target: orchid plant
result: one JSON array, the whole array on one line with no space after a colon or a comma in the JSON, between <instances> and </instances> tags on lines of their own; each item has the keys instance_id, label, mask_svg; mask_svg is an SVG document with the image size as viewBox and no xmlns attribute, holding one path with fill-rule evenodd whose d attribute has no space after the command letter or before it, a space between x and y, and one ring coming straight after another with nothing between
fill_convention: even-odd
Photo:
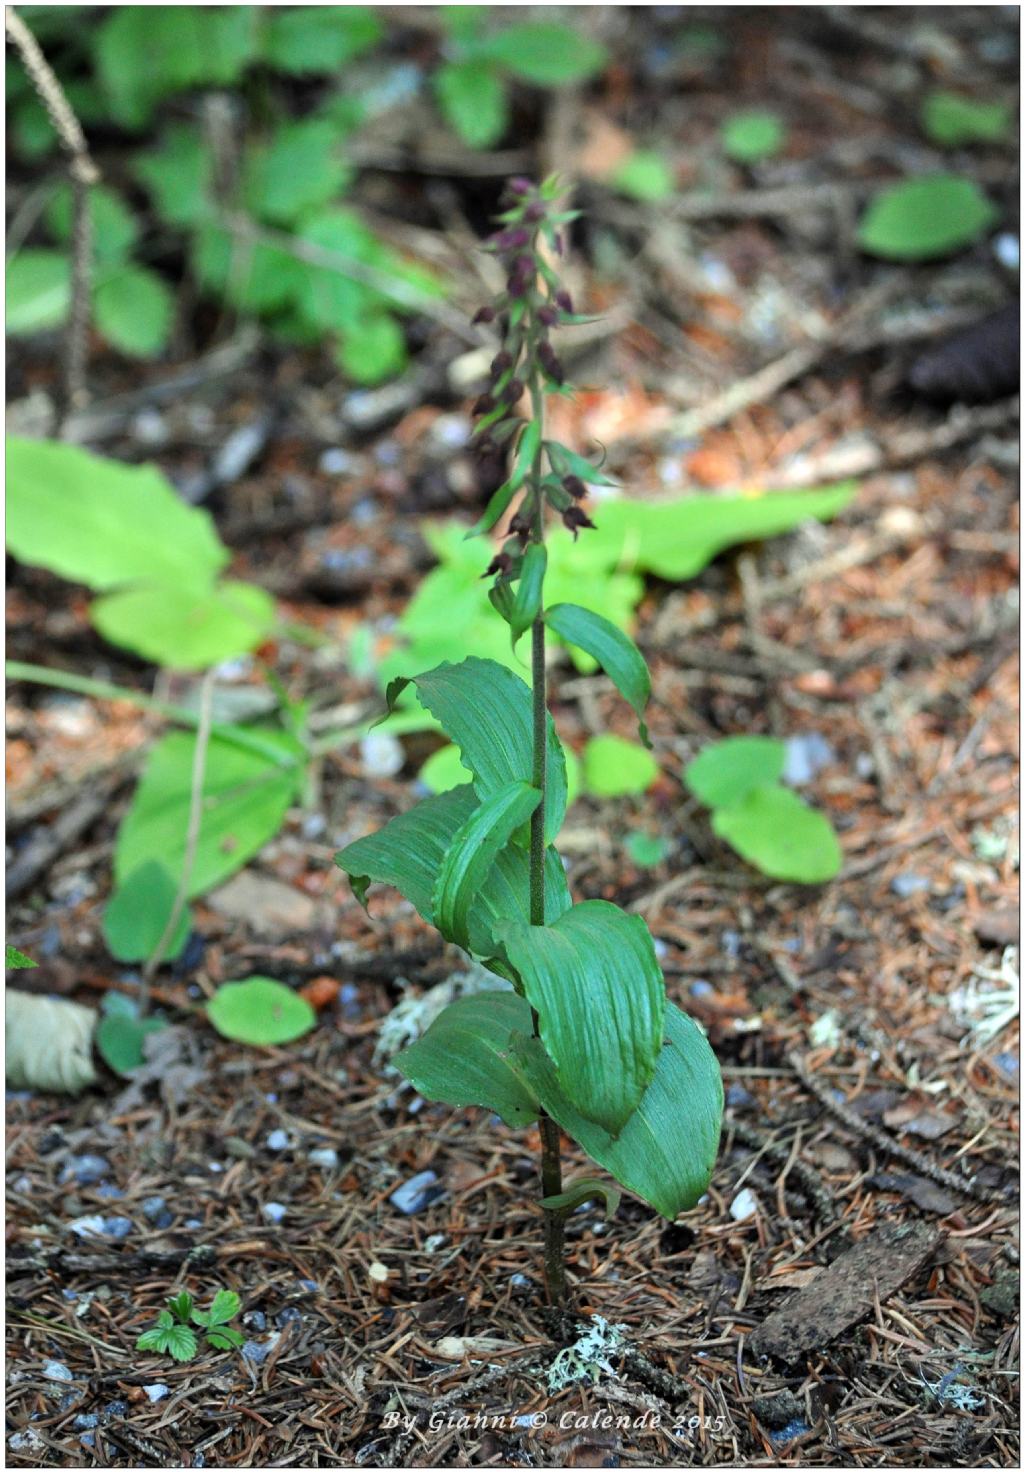
<instances>
[{"instance_id":1,"label":"orchid plant","mask_svg":"<svg viewBox=\"0 0 1024 1472\"><path fill-rule=\"evenodd\" d=\"M669 1220L694 1206L707 1187L718 1148L723 1100L719 1066L700 1027L665 997L664 981L646 922L603 899L573 901L555 842L566 809L566 762L546 703L545 638L547 629L596 659L637 715L642 740L650 745L643 715L652 689L646 664L632 641L607 618L570 602L545 605L545 522L553 511L575 535L594 526L583 505L588 485L613 483L601 469L544 433L544 395L569 392L550 332L581 322L555 268L573 212L558 209L559 183L512 179L499 231L487 243L505 268L505 291L473 320L498 327L502 343L491 365L489 389L476 404L476 442L487 451L503 446L513 468L472 533L489 534L512 508L507 534L488 569L493 607L509 626L513 645L530 632L532 684L495 661L472 657L390 682L387 693L389 712L408 685L458 748L473 781L433 797L341 851L336 858L363 904L371 881L396 886L426 920L505 983L455 1001L394 1062L427 1100L488 1108L511 1126L539 1125L546 1288L552 1303L565 1301L564 1220L581 1203L602 1195L610 1212L620 1197L615 1186L589 1176L562 1183L561 1131L572 1137L601 1167Z\"/></svg>"}]
</instances>

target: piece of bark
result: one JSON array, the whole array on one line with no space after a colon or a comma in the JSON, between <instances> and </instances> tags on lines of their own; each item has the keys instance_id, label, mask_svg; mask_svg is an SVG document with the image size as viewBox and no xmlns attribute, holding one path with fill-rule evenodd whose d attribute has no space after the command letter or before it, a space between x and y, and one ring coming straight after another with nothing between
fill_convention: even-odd
<instances>
[{"instance_id":1,"label":"piece of bark","mask_svg":"<svg viewBox=\"0 0 1024 1472\"><path fill-rule=\"evenodd\" d=\"M1020 302L1012 301L971 326L954 333L916 359L910 370L909 383L924 398L943 403L961 402L969 404L986 403L1016 393L1020 379Z\"/></svg>"},{"instance_id":2,"label":"piece of bark","mask_svg":"<svg viewBox=\"0 0 1024 1472\"><path fill-rule=\"evenodd\" d=\"M791 1363L831 1342L870 1315L877 1300L882 1303L918 1272L932 1254L942 1236L934 1226L916 1222L884 1227L842 1255L824 1273L751 1331L746 1343L747 1355L766 1356Z\"/></svg>"},{"instance_id":3,"label":"piece of bark","mask_svg":"<svg viewBox=\"0 0 1024 1472\"><path fill-rule=\"evenodd\" d=\"M978 939L985 943L1001 947L1017 944L1021 932L1019 908L985 912L977 916L973 922L973 928Z\"/></svg>"}]
</instances>

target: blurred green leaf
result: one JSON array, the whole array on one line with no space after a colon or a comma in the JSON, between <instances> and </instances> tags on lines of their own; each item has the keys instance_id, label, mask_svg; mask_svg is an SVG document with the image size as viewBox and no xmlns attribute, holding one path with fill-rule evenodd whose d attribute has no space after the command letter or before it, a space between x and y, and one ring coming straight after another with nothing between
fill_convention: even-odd
<instances>
[{"instance_id":1,"label":"blurred green leaf","mask_svg":"<svg viewBox=\"0 0 1024 1472\"><path fill-rule=\"evenodd\" d=\"M628 835L625 846L631 860L640 867L645 868L654 867L663 861L670 851L670 845L667 840L657 835L652 835L642 832L635 832Z\"/></svg>"},{"instance_id":2,"label":"blurred green leaf","mask_svg":"<svg viewBox=\"0 0 1024 1472\"><path fill-rule=\"evenodd\" d=\"M433 83L442 115L467 146L479 149L491 147L500 141L508 126L508 112L505 85L494 67L483 61L469 59L444 63L434 72Z\"/></svg>"},{"instance_id":3,"label":"blurred green leaf","mask_svg":"<svg viewBox=\"0 0 1024 1472\"><path fill-rule=\"evenodd\" d=\"M514 22L488 39L481 47L482 54L527 82L546 87L590 78L602 71L607 59L607 51L603 45L574 28L557 22L539 21Z\"/></svg>"},{"instance_id":4,"label":"blurred green leaf","mask_svg":"<svg viewBox=\"0 0 1024 1472\"><path fill-rule=\"evenodd\" d=\"M640 201L656 202L671 198L675 192L675 181L672 169L662 156L652 151L636 150L620 163L610 176L609 184L619 192Z\"/></svg>"},{"instance_id":5,"label":"blurred green leaf","mask_svg":"<svg viewBox=\"0 0 1024 1472\"><path fill-rule=\"evenodd\" d=\"M146 1037L155 1032L161 1031L168 1025L165 1019L156 1017L143 1018L127 1016L123 1014L111 1014L101 1018L97 1024L94 1037L96 1047L109 1068L121 1077L129 1077L145 1062L144 1045Z\"/></svg>"},{"instance_id":6,"label":"blurred green leaf","mask_svg":"<svg viewBox=\"0 0 1024 1472\"><path fill-rule=\"evenodd\" d=\"M445 938L466 949L470 947L469 918L499 853L510 841L514 833L525 824L541 800L540 790L524 782L515 782L495 792L478 805L454 835L438 870L431 903L434 925Z\"/></svg>"},{"instance_id":7,"label":"blurred green leaf","mask_svg":"<svg viewBox=\"0 0 1024 1472\"><path fill-rule=\"evenodd\" d=\"M431 755L420 769L419 779L429 791L435 794L446 792L455 787L472 781L472 774L462 764L458 748L450 744L440 748Z\"/></svg>"},{"instance_id":8,"label":"blurred green leaf","mask_svg":"<svg viewBox=\"0 0 1024 1472\"><path fill-rule=\"evenodd\" d=\"M350 377L360 384L375 385L395 376L404 368L407 360L404 331L398 321L386 310L365 314L353 324L343 329L337 356L339 364Z\"/></svg>"},{"instance_id":9,"label":"blurred green leaf","mask_svg":"<svg viewBox=\"0 0 1024 1472\"><path fill-rule=\"evenodd\" d=\"M534 622L542 609L543 587L547 563L547 551L542 543L531 542L524 555L521 572L510 612L509 620L513 648L521 636Z\"/></svg>"},{"instance_id":10,"label":"blurred green leaf","mask_svg":"<svg viewBox=\"0 0 1024 1472\"><path fill-rule=\"evenodd\" d=\"M263 57L272 67L285 72L297 74L330 73L372 48L383 34L380 22L370 7L354 6L270 6L263 11L264 30Z\"/></svg>"},{"instance_id":11,"label":"blurred green leaf","mask_svg":"<svg viewBox=\"0 0 1024 1472\"><path fill-rule=\"evenodd\" d=\"M738 163L753 164L773 156L779 152L785 142L785 128L777 115L772 112L753 110L737 114L727 120L722 129L723 148L728 157Z\"/></svg>"},{"instance_id":12,"label":"blurred green leaf","mask_svg":"<svg viewBox=\"0 0 1024 1472\"><path fill-rule=\"evenodd\" d=\"M139 227L136 217L117 192L105 185L95 185L88 191L94 258L100 264L119 262L129 254L138 237ZM55 239L64 245L71 241L73 222L73 206L71 185L62 182L55 192L46 210L46 222Z\"/></svg>"},{"instance_id":13,"label":"blurred green leaf","mask_svg":"<svg viewBox=\"0 0 1024 1472\"><path fill-rule=\"evenodd\" d=\"M125 647L170 670L199 670L252 651L267 639L275 624L276 608L273 598L257 585L226 579L205 589L190 589L159 584L115 591L92 603L89 614L97 630L112 643Z\"/></svg>"},{"instance_id":14,"label":"blurred green leaf","mask_svg":"<svg viewBox=\"0 0 1024 1472\"><path fill-rule=\"evenodd\" d=\"M193 226L205 213L212 176L212 161L197 129L189 124L174 124L165 129L158 147L135 154L130 164L133 173L153 197L157 212L166 223L179 226Z\"/></svg>"},{"instance_id":15,"label":"blurred green leaf","mask_svg":"<svg viewBox=\"0 0 1024 1472\"><path fill-rule=\"evenodd\" d=\"M982 102L943 90L934 90L925 97L921 111L922 128L930 141L942 147L952 148L975 142L994 143L1002 141L1008 136L1012 121L1011 109L1002 102Z\"/></svg>"},{"instance_id":16,"label":"blurred green leaf","mask_svg":"<svg viewBox=\"0 0 1024 1472\"><path fill-rule=\"evenodd\" d=\"M6 265L6 329L10 336L28 335L60 325L66 318L70 303L70 264L66 255L55 251L38 249L26 249L18 252Z\"/></svg>"},{"instance_id":17,"label":"blurred green leaf","mask_svg":"<svg viewBox=\"0 0 1024 1472\"><path fill-rule=\"evenodd\" d=\"M37 967L38 963L10 944L6 944L5 949L5 969L33 969Z\"/></svg>"},{"instance_id":18,"label":"blurred green leaf","mask_svg":"<svg viewBox=\"0 0 1024 1472\"><path fill-rule=\"evenodd\" d=\"M126 264L103 276L95 285L93 299L96 326L105 339L115 348L133 357L150 358L159 356L167 346L174 310L173 296L163 278L147 268Z\"/></svg>"},{"instance_id":19,"label":"blurred green leaf","mask_svg":"<svg viewBox=\"0 0 1024 1472\"><path fill-rule=\"evenodd\" d=\"M281 1045L293 1041L309 1032L316 1025L316 1012L307 1000L279 981L261 976L253 976L243 981L228 983L219 987L206 1008L208 1019L220 1035L235 1041L261 1046Z\"/></svg>"},{"instance_id":20,"label":"blurred green leaf","mask_svg":"<svg viewBox=\"0 0 1024 1472\"><path fill-rule=\"evenodd\" d=\"M115 959L128 963L146 961L155 950L165 930L175 902L177 886L164 865L156 859L150 859L131 872L115 890L104 912L102 928L108 948ZM172 961L181 953L187 942L191 927L191 918L187 908L182 912L164 958Z\"/></svg>"},{"instance_id":21,"label":"blurred green leaf","mask_svg":"<svg viewBox=\"0 0 1024 1472\"><path fill-rule=\"evenodd\" d=\"M209 741L203 784L203 820L188 889L190 899L205 892L235 873L276 834L299 790L304 753L295 739L273 729L248 728L251 735L257 732L269 755L246 749L216 735ZM194 733L172 732L152 746L131 804L117 834L114 858L115 881L119 886L140 865L151 859L163 864L177 883L182 872L192 790L192 777L196 738Z\"/></svg>"},{"instance_id":22,"label":"blurred green leaf","mask_svg":"<svg viewBox=\"0 0 1024 1472\"><path fill-rule=\"evenodd\" d=\"M288 306L300 293L307 270L295 257L280 248L233 235L220 226L203 224L197 229L192 240L193 268L201 285L224 295L228 302L239 311L263 314Z\"/></svg>"},{"instance_id":23,"label":"blurred green leaf","mask_svg":"<svg viewBox=\"0 0 1024 1472\"><path fill-rule=\"evenodd\" d=\"M583 779L585 788L596 796L613 797L639 794L647 790L657 778L658 766L650 752L640 745L608 733L593 738L586 743L583 755Z\"/></svg>"},{"instance_id":24,"label":"blurred green leaf","mask_svg":"<svg viewBox=\"0 0 1024 1472\"><path fill-rule=\"evenodd\" d=\"M776 783L781 777L785 762L786 748L782 741L760 736L736 736L714 743L706 748L685 767L684 780L689 791L708 807L714 808L727 806L740 800L755 788Z\"/></svg>"},{"instance_id":25,"label":"blurred green leaf","mask_svg":"<svg viewBox=\"0 0 1024 1472\"><path fill-rule=\"evenodd\" d=\"M807 806L796 794L782 787L766 786L749 791L741 800L729 806L716 808L712 814L712 829L745 859L770 877L785 881L807 884L821 883L835 877L842 867L842 853L832 827L823 815Z\"/></svg>"},{"instance_id":26,"label":"blurred green leaf","mask_svg":"<svg viewBox=\"0 0 1024 1472\"><path fill-rule=\"evenodd\" d=\"M337 197L351 178L352 170L341 156L337 131L329 121L315 118L281 125L268 141L251 149L246 158L243 186L245 202L254 215L269 222L288 225L294 223L304 212L326 204Z\"/></svg>"},{"instance_id":27,"label":"blurred green leaf","mask_svg":"<svg viewBox=\"0 0 1024 1472\"><path fill-rule=\"evenodd\" d=\"M884 190L871 201L858 229L857 243L869 254L896 261L925 261L945 257L972 243L986 233L998 219L998 210L972 180L948 174L937 174L929 177L913 179Z\"/></svg>"},{"instance_id":28,"label":"blurred green leaf","mask_svg":"<svg viewBox=\"0 0 1024 1472\"><path fill-rule=\"evenodd\" d=\"M637 715L642 740L645 746L650 745L644 718L645 709L651 693L651 679L646 663L633 641L603 615L571 603L562 603L549 606L545 612L545 623L568 644L582 649L596 660Z\"/></svg>"}]
</instances>

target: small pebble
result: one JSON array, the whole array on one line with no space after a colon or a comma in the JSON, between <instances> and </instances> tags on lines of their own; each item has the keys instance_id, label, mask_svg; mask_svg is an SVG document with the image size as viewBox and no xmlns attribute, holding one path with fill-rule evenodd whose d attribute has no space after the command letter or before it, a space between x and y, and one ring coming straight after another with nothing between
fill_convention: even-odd
<instances>
[{"instance_id":1,"label":"small pebble","mask_svg":"<svg viewBox=\"0 0 1024 1472\"><path fill-rule=\"evenodd\" d=\"M340 447L331 447L321 454L318 464L320 472L327 475L341 475L349 473L354 470L356 463L354 457Z\"/></svg>"},{"instance_id":2,"label":"small pebble","mask_svg":"<svg viewBox=\"0 0 1024 1472\"><path fill-rule=\"evenodd\" d=\"M446 414L439 417L431 427L431 437L447 449L458 449L467 444L472 434L472 424L468 418L459 414Z\"/></svg>"},{"instance_id":3,"label":"small pebble","mask_svg":"<svg viewBox=\"0 0 1024 1472\"><path fill-rule=\"evenodd\" d=\"M160 1401L168 1396L170 1392L169 1385L162 1383L145 1384L141 1387L151 1403L155 1403Z\"/></svg>"},{"instance_id":4,"label":"small pebble","mask_svg":"<svg viewBox=\"0 0 1024 1472\"><path fill-rule=\"evenodd\" d=\"M856 774L863 780L867 781L875 775L875 763L873 757L867 753L859 753L856 758L854 765Z\"/></svg>"},{"instance_id":5,"label":"small pebble","mask_svg":"<svg viewBox=\"0 0 1024 1472\"><path fill-rule=\"evenodd\" d=\"M436 1172L430 1170L421 1170L419 1175L414 1176L392 1192L388 1199L404 1216L415 1216L432 1204L445 1194L444 1187L438 1184Z\"/></svg>"},{"instance_id":6,"label":"small pebble","mask_svg":"<svg viewBox=\"0 0 1024 1472\"><path fill-rule=\"evenodd\" d=\"M74 1379L72 1372L64 1363L51 1359L44 1362L42 1374L46 1379L54 1381L69 1382Z\"/></svg>"},{"instance_id":7,"label":"small pebble","mask_svg":"<svg viewBox=\"0 0 1024 1472\"><path fill-rule=\"evenodd\" d=\"M103 1412L104 1419L109 1419L116 1417L123 1417L127 1415L128 1409L128 1403L123 1399L115 1399L108 1403Z\"/></svg>"},{"instance_id":8,"label":"small pebble","mask_svg":"<svg viewBox=\"0 0 1024 1472\"><path fill-rule=\"evenodd\" d=\"M275 1317L275 1322L279 1328L283 1328L289 1324L301 1321L302 1315L300 1310L296 1307L290 1305L283 1308Z\"/></svg>"},{"instance_id":9,"label":"small pebble","mask_svg":"<svg viewBox=\"0 0 1024 1472\"><path fill-rule=\"evenodd\" d=\"M104 1219L103 1235L109 1236L117 1240L121 1240L127 1237L134 1229L134 1223L128 1217L112 1216Z\"/></svg>"},{"instance_id":10,"label":"small pebble","mask_svg":"<svg viewBox=\"0 0 1024 1472\"><path fill-rule=\"evenodd\" d=\"M299 1278L298 1283L299 1287L304 1291L310 1293L315 1293L319 1291L319 1285L315 1280L307 1278Z\"/></svg>"},{"instance_id":11,"label":"small pebble","mask_svg":"<svg viewBox=\"0 0 1024 1472\"><path fill-rule=\"evenodd\" d=\"M730 958L735 958L739 956L742 945L742 938L739 933L731 929L726 929L721 932L721 940L723 948Z\"/></svg>"},{"instance_id":12,"label":"small pebble","mask_svg":"<svg viewBox=\"0 0 1024 1472\"><path fill-rule=\"evenodd\" d=\"M431 1255L446 1244L448 1239L445 1233L436 1233L430 1235L424 1242L424 1250Z\"/></svg>"},{"instance_id":13,"label":"small pebble","mask_svg":"<svg viewBox=\"0 0 1024 1472\"><path fill-rule=\"evenodd\" d=\"M187 1229L193 1231L201 1229L203 1224L201 1218L192 1217L187 1219L184 1224Z\"/></svg>"},{"instance_id":14,"label":"small pebble","mask_svg":"<svg viewBox=\"0 0 1024 1472\"><path fill-rule=\"evenodd\" d=\"M88 1215L76 1219L69 1224L69 1230L77 1236L84 1238L92 1236L103 1235L105 1229L104 1224L105 1220L102 1216L94 1215Z\"/></svg>"},{"instance_id":15,"label":"small pebble","mask_svg":"<svg viewBox=\"0 0 1024 1472\"><path fill-rule=\"evenodd\" d=\"M242 1356L254 1364L261 1364L269 1355L277 1336L272 1336L270 1340L264 1342L251 1340L245 1342L241 1349Z\"/></svg>"},{"instance_id":16,"label":"small pebble","mask_svg":"<svg viewBox=\"0 0 1024 1472\"><path fill-rule=\"evenodd\" d=\"M704 979L696 979L691 983L690 990L691 996L697 998L708 996L714 994L714 988L712 984Z\"/></svg>"},{"instance_id":17,"label":"small pebble","mask_svg":"<svg viewBox=\"0 0 1024 1472\"><path fill-rule=\"evenodd\" d=\"M1016 271L1020 270L1020 242L1018 237L1007 231L998 235L993 242L993 251L997 259L1007 270Z\"/></svg>"},{"instance_id":18,"label":"small pebble","mask_svg":"<svg viewBox=\"0 0 1024 1472\"><path fill-rule=\"evenodd\" d=\"M395 776L405 764L405 753L399 741L391 733L378 731L371 733L362 739L360 746L361 758L365 775L374 778L385 778Z\"/></svg>"},{"instance_id":19,"label":"small pebble","mask_svg":"<svg viewBox=\"0 0 1024 1472\"><path fill-rule=\"evenodd\" d=\"M278 1152L285 1151L291 1147L291 1141L287 1132L281 1129L276 1129L269 1133L266 1140L266 1145L271 1151Z\"/></svg>"},{"instance_id":20,"label":"small pebble","mask_svg":"<svg viewBox=\"0 0 1024 1472\"><path fill-rule=\"evenodd\" d=\"M90 1432L84 1432L79 1437L80 1443L84 1446L90 1449L95 1448L96 1440L94 1433Z\"/></svg>"},{"instance_id":21,"label":"small pebble","mask_svg":"<svg viewBox=\"0 0 1024 1472\"><path fill-rule=\"evenodd\" d=\"M899 898L906 898L920 892L928 892L931 888L931 881L925 876L912 871L906 871L897 875L891 880L890 888Z\"/></svg>"},{"instance_id":22,"label":"small pebble","mask_svg":"<svg viewBox=\"0 0 1024 1472\"><path fill-rule=\"evenodd\" d=\"M270 1221L275 1224L280 1224L285 1218L287 1214L287 1208L282 1204L275 1202L269 1202L264 1204L263 1209L264 1216Z\"/></svg>"},{"instance_id":23,"label":"small pebble","mask_svg":"<svg viewBox=\"0 0 1024 1472\"><path fill-rule=\"evenodd\" d=\"M785 742L785 756L782 780L792 786L802 786L812 781L819 771L835 762L835 753L824 736L817 732L795 734Z\"/></svg>"},{"instance_id":24,"label":"small pebble","mask_svg":"<svg viewBox=\"0 0 1024 1472\"><path fill-rule=\"evenodd\" d=\"M124 1195L123 1190L113 1182L103 1182L96 1188L96 1195L104 1199L122 1199Z\"/></svg>"},{"instance_id":25,"label":"small pebble","mask_svg":"<svg viewBox=\"0 0 1024 1472\"><path fill-rule=\"evenodd\" d=\"M165 1199L159 1195L144 1199L141 1209L146 1219L155 1227L162 1230L171 1226L174 1221L174 1214L167 1208Z\"/></svg>"},{"instance_id":26,"label":"small pebble","mask_svg":"<svg viewBox=\"0 0 1024 1472\"><path fill-rule=\"evenodd\" d=\"M309 1163L322 1169L333 1170L339 1167L339 1159L337 1151L331 1147L319 1147L309 1151L308 1157Z\"/></svg>"},{"instance_id":27,"label":"small pebble","mask_svg":"<svg viewBox=\"0 0 1024 1472\"><path fill-rule=\"evenodd\" d=\"M111 1173L112 1169L110 1162L106 1158L96 1155L87 1154L79 1156L71 1156L65 1161L59 1177L59 1184L64 1185L72 1181L81 1186L98 1183Z\"/></svg>"},{"instance_id":28,"label":"small pebble","mask_svg":"<svg viewBox=\"0 0 1024 1472\"><path fill-rule=\"evenodd\" d=\"M42 1446L39 1436L31 1429L14 1433L10 1438L9 1443L10 1449L18 1452L34 1450Z\"/></svg>"},{"instance_id":29,"label":"small pebble","mask_svg":"<svg viewBox=\"0 0 1024 1472\"><path fill-rule=\"evenodd\" d=\"M726 1103L732 1108L744 1108L748 1107L756 1102L755 1097L741 1083L731 1083L726 1093Z\"/></svg>"},{"instance_id":30,"label":"small pebble","mask_svg":"<svg viewBox=\"0 0 1024 1472\"><path fill-rule=\"evenodd\" d=\"M75 1416L73 1423L74 1428L80 1430L91 1430L98 1426L99 1422L99 1414L94 1412L92 1413L83 1413Z\"/></svg>"},{"instance_id":31,"label":"small pebble","mask_svg":"<svg viewBox=\"0 0 1024 1472\"><path fill-rule=\"evenodd\" d=\"M754 1192L749 1188L743 1188L733 1200L729 1208L732 1219L736 1221L744 1221L755 1215L758 1210L758 1201Z\"/></svg>"},{"instance_id":32,"label":"small pebble","mask_svg":"<svg viewBox=\"0 0 1024 1472\"><path fill-rule=\"evenodd\" d=\"M518 1272L511 1275L509 1281L511 1286L519 1288L529 1288L533 1286L532 1280L525 1274Z\"/></svg>"},{"instance_id":33,"label":"small pebble","mask_svg":"<svg viewBox=\"0 0 1024 1472\"><path fill-rule=\"evenodd\" d=\"M267 1321L265 1313L259 1310L254 1310L243 1314L242 1321L244 1326L257 1332L265 1332L267 1325Z\"/></svg>"}]
</instances>

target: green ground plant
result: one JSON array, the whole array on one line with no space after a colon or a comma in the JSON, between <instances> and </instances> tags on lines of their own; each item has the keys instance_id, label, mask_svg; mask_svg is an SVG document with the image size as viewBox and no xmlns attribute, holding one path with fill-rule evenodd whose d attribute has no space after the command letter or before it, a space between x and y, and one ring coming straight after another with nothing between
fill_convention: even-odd
<instances>
[{"instance_id":1,"label":"green ground plant","mask_svg":"<svg viewBox=\"0 0 1024 1472\"><path fill-rule=\"evenodd\" d=\"M157 1325L137 1338L137 1348L171 1356L175 1361L184 1362L193 1359L200 1348L194 1325L202 1330L207 1347L219 1350L239 1349L244 1342L244 1335L228 1325L239 1311L241 1303L238 1293L223 1289L218 1291L208 1309L199 1309L190 1293L185 1290L167 1301L167 1307L158 1314Z\"/></svg>"},{"instance_id":2,"label":"green ground plant","mask_svg":"<svg viewBox=\"0 0 1024 1472\"><path fill-rule=\"evenodd\" d=\"M516 179L508 187L508 205L489 244L506 271L506 291L476 319L497 324L502 343L491 365L490 387L477 404L477 440L509 446L513 469L475 530L489 530L520 496L505 540L488 565L489 597L511 647L530 633L531 685L498 660L472 655L390 683L389 709L408 686L454 744L472 780L426 800L336 855L362 902L372 881L394 885L446 939L465 949L506 985L453 1002L395 1062L406 1078L429 1100L489 1108L510 1125L539 1124L546 1284L551 1301L565 1300L564 1217L582 1202L611 1189L588 1177L563 1185L560 1133L563 1129L618 1181L669 1219L693 1206L707 1187L717 1151L723 1101L719 1068L701 1028L668 1000L647 925L604 900L573 901L554 843L568 802L565 756L546 705L545 635L551 628L599 663L635 712L643 742L651 677L634 643L604 615L573 603L548 601L546 523L552 512L572 535L595 527L583 504L587 485L609 480L601 470L544 433L544 394L566 392L565 375L549 333L579 320L554 268L571 214L556 208L558 185ZM529 418L515 412L522 399L529 403Z\"/></svg>"}]
</instances>

